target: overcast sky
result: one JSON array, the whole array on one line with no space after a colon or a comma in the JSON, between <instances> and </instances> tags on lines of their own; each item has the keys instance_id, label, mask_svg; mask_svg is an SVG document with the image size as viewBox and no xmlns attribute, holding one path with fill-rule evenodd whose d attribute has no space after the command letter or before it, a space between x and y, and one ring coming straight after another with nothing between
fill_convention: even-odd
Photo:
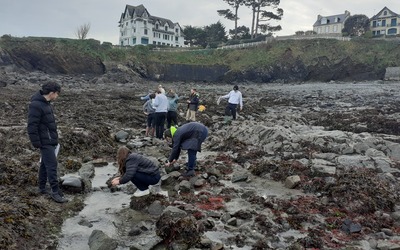
<instances>
[{"instance_id":1,"label":"overcast sky","mask_svg":"<svg viewBox=\"0 0 400 250\"><path fill-rule=\"evenodd\" d=\"M88 37L98 40L118 44L119 32L118 21L127 4L135 6L143 4L152 15L169 19L180 24L182 28L187 25L201 27L221 21L225 26L227 31L234 28L234 23L225 19L217 14L217 10L230 8L223 0L175 0L169 1L161 0L41 0L0 0L0 35L8 34L18 37L30 36L49 37L76 38L75 34L78 27L89 22L91 26ZM341 14L348 10L352 14L364 14L371 18L386 6L393 11L400 14L400 0L281 0L279 7L284 10L283 18L278 24L282 25L282 30L274 34L277 36L290 35L300 30L304 31L311 30L318 14L326 16ZM251 27L251 11L246 7L240 7L238 26Z\"/></svg>"}]
</instances>

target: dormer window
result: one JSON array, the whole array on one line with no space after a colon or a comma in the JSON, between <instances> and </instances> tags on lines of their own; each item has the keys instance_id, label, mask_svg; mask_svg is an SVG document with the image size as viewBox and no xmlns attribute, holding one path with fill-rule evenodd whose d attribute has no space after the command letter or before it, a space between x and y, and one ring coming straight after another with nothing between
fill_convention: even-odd
<instances>
[{"instance_id":1,"label":"dormer window","mask_svg":"<svg viewBox=\"0 0 400 250\"><path fill-rule=\"evenodd\" d=\"M387 15L387 11L385 10L383 13L384 17L385 16Z\"/></svg>"},{"instance_id":2,"label":"dormer window","mask_svg":"<svg viewBox=\"0 0 400 250\"><path fill-rule=\"evenodd\" d=\"M157 23L156 25L156 29L159 29L159 25Z\"/></svg>"},{"instance_id":3,"label":"dormer window","mask_svg":"<svg viewBox=\"0 0 400 250\"><path fill-rule=\"evenodd\" d=\"M165 26L165 31L168 31L168 26Z\"/></svg>"}]
</instances>

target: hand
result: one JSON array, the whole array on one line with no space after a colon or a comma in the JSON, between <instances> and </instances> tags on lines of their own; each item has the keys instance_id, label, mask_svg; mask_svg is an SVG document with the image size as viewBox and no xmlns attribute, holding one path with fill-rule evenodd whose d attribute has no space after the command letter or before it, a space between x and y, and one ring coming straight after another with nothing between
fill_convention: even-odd
<instances>
[{"instance_id":1,"label":"hand","mask_svg":"<svg viewBox=\"0 0 400 250\"><path fill-rule=\"evenodd\" d=\"M164 165L167 167L171 166L177 161L175 160L171 161L173 162L168 162Z\"/></svg>"},{"instance_id":2,"label":"hand","mask_svg":"<svg viewBox=\"0 0 400 250\"><path fill-rule=\"evenodd\" d=\"M240 111L242 111L243 107L240 107Z\"/></svg>"},{"instance_id":3,"label":"hand","mask_svg":"<svg viewBox=\"0 0 400 250\"><path fill-rule=\"evenodd\" d=\"M114 186L121 184L120 183L120 177L117 177L113 179L111 183L113 187Z\"/></svg>"}]
</instances>

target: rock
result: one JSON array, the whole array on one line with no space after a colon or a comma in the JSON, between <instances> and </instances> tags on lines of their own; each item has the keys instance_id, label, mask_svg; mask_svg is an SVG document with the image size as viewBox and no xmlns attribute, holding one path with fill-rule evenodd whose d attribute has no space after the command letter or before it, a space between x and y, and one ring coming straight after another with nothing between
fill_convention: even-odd
<instances>
[{"instance_id":1,"label":"rock","mask_svg":"<svg viewBox=\"0 0 400 250\"><path fill-rule=\"evenodd\" d=\"M117 249L118 245L116 241L112 239L103 232L100 230L93 230L91 236L90 234L88 245L89 243L90 250L110 250Z\"/></svg>"},{"instance_id":2,"label":"rock","mask_svg":"<svg viewBox=\"0 0 400 250\"><path fill-rule=\"evenodd\" d=\"M290 188L290 189L296 187L300 182L301 181L300 176L296 175L294 176L290 176L286 178L285 183L284 182L285 187Z\"/></svg>"}]
</instances>

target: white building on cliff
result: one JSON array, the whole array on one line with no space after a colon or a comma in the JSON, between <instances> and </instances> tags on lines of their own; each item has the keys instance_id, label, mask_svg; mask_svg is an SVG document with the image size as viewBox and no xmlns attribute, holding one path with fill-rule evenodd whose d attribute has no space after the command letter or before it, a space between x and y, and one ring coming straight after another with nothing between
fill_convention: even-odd
<instances>
[{"instance_id":1,"label":"white building on cliff","mask_svg":"<svg viewBox=\"0 0 400 250\"><path fill-rule=\"evenodd\" d=\"M125 10L121 15L119 23L120 32L119 45L124 46L147 45L151 44L156 45L161 45L175 47L184 47L184 38L182 29L178 23L174 23L168 19L152 16L143 5L135 6L126 5Z\"/></svg>"}]
</instances>

